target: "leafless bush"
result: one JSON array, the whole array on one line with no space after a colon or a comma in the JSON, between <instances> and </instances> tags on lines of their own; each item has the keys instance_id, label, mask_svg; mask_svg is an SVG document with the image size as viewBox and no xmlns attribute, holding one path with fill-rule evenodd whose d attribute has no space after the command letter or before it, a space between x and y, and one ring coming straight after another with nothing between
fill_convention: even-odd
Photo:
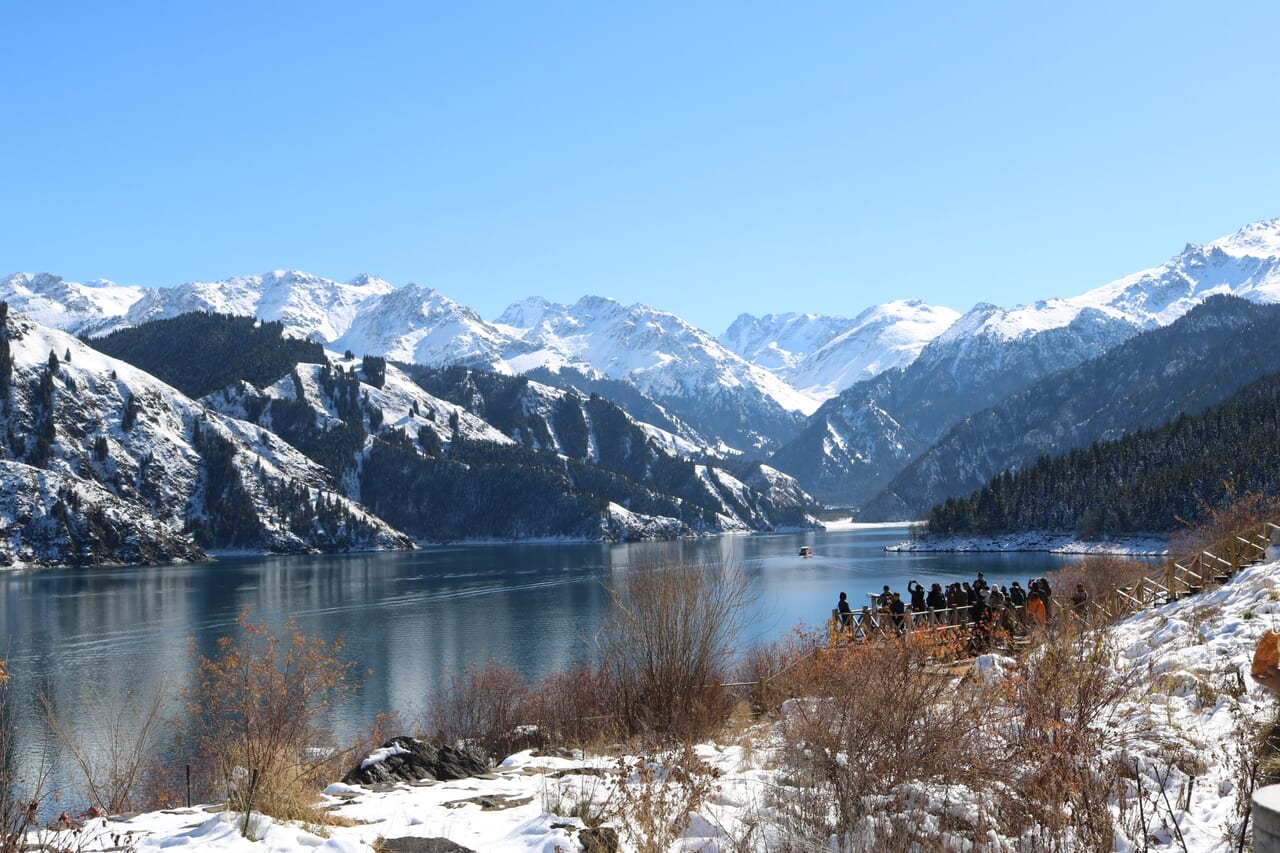
<instances>
[{"instance_id":1,"label":"leafless bush","mask_svg":"<svg viewBox=\"0 0 1280 853\"><path fill-rule=\"evenodd\" d=\"M500 760L517 748L521 736L520 727L527 722L524 712L530 696L530 690L523 676L514 669L491 661L481 667L469 666L459 672L446 672L441 679L442 689L430 705L431 730L441 743L465 742L485 752L491 760Z\"/></svg>"},{"instance_id":2,"label":"leafless bush","mask_svg":"<svg viewBox=\"0 0 1280 853\"><path fill-rule=\"evenodd\" d=\"M604 809L604 818L617 825L636 853L666 853L689 827L693 816L713 793L718 773L695 754L691 746L685 744L675 750L656 757L623 760Z\"/></svg>"},{"instance_id":3,"label":"leafless bush","mask_svg":"<svg viewBox=\"0 0 1280 853\"><path fill-rule=\"evenodd\" d=\"M1175 553L1186 555L1205 549L1219 547L1235 535L1266 522L1280 520L1280 496L1252 492L1240 495L1229 492L1220 505L1201 505L1198 522L1189 524L1173 538L1172 549Z\"/></svg>"},{"instance_id":4,"label":"leafless bush","mask_svg":"<svg viewBox=\"0 0 1280 853\"><path fill-rule=\"evenodd\" d=\"M984 773L994 772L980 736L993 694L936 666L952 649L953 642L944 635L920 633L868 644L821 648L794 667L785 680L786 689L800 697L786 704L783 713L784 758L793 786L778 799L788 825L788 846L800 851L835 836L843 849L858 849L869 814L893 814L909 806L903 799L909 790L923 786L977 785ZM882 827L881 838L895 837L904 844L915 843L905 824L896 834Z\"/></svg>"},{"instance_id":5,"label":"leafless bush","mask_svg":"<svg viewBox=\"0 0 1280 853\"><path fill-rule=\"evenodd\" d=\"M566 670L552 673L534 687L525 708L524 721L535 725L546 743L563 747L596 747L616 741L625 735L613 698L618 692L607 671L595 665L583 663Z\"/></svg>"},{"instance_id":6,"label":"leafless bush","mask_svg":"<svg viewBox=\"0 0 1280 853\"><path fill-rule=\"evenodd\" d=\"M80 698L77 704L84 722L74 727L66 722L49 695L40 696L45 722L76 767L84 784L84 793L89 805L107 814L117 814L149 804L140 796L147 764L155 755L164 727L163 711L166 691L163 686L147 698L140 697L127 689L122 700L109 705L100 692L94 691Z\"/></svg>"},{"instance_id":7,"label":"leafless bush","mask_svg":"<svg viewBox=\"0 0 1280 853\"><path fill-rule=\"evenodd\" d=\"M1113 666L1114 652L1103 632L1062 630L1040 635L1040 645L1025 652L1015 673L1004 681L1003 739L1008 749L1009 784L1000 789L999 813L1009 835L1033 839L1040 848L1058 850L1072 846L1092 850L1110 849L1114 839L1114 819L1108 802L1118 793L1123 768L1111 764L1106 756L1118 754L1144 721L1131 702L1137 676Z\"/></svg>"},{"instance_id":8,"label":"leafless bush","mask_svg":"<svg viewBox=\"0 0 1280 853\"><path fill-rule=\"evenodd\" d=\"M39 779L34 786L24 785L20 775L16 737L16 726L10 701L10 678L6 662L0 658L0 853L15 853L23 848L27 831L37 825L36 811L41 793Z\"/></svg>"},{"instance_id":9,"label":"leafless bush","mask_svg":"<svg viewBox=\"0 0 1280 853\"><path fill-rule=\"evenodd\" d=\"M747 651L738 665L733 676L736 682L756 685L746 692L754 713L761 714L776 710L780 702L788 697L781 694L774 683L802 654L791 641L781 641L753 647Z\"/></svg>"},{"instance_id":10,"label":"leafless bush","mask_svg":"<svg viewBox=\"0 0 1280 853\"><path fill-rule=\"evenodd\" d=\"M345 756L333 749L323 749L330 739L320 725L320 714L333 698L353 688L349 674L354 665L341 659L343 644L305 636L291 621L276 635L262 625L250 624L246 614L239 618L237 636L219 638L214 658L199 655L190 685L181 692L187 715L176 723L179 731L178 748L190 756L197 798L227 796L229 807L242 810L247 806L254 773L258 781L251 800L254 809L282 819L321 820L313 807L320 788L340 771Z\"/></svg>"},{"instance_id":11,"label":"leafless bush","mask_svg":"<svg viewBox=\"0 0 1280 853\"><path fill-rule=\"evenodd\" d=\"M1231 773L1235 796L1234 807L1223 828L1223 840L1234 846L1248 837L1254 789L1262 785L1273 784L1280 780L1280 718L1273 703L1248 707L1236 704L1233 729L1225 748L1226 761Z\"/></svg>"},{"instance_id":12,"label":"leafless bush","mask_svg":"<svg viewBox=\"0 0 1280 853\"><path fill-rule=\"evenodd\" d=\"M618 690L617 709L632 732L661 740L696 739L718 724L726 712L719 686L729 668L752 594L743 573L726 566L698 567L683 565L642 567L625 575L609 590L613 606L598 635L602 666Z\"/></svg>"},{"instance_id":13,"label":"leafless bush","mask_svg":"<svg viewBox=\"0 0 1280 853\"><path fill-rule=\"evenodd\" d=\"M1090 555L1077 564L1052 571L1047 574L1056 596L1066 613L1071 611L1067 602L1079 583L1085 587L1091 601L1098 602L1103 600L1112 588L1129 588L1144 578L1150 577L1158 569L1150 564L1117 555Z\"/></svg>"}]
</instances>

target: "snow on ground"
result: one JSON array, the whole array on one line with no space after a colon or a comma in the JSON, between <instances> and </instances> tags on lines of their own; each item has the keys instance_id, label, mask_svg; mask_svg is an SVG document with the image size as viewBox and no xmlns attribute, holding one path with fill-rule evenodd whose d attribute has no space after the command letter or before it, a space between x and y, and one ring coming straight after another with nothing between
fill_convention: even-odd
<instances>
[{"instance_id":1,"label":"snow on ground","mask_svg":"<svg viewBox=\"0 0 1280 853\"><path fill-rule=\"evenodd\" d=\"M966 535L942 536L925 536L886 547L886 551L939 552L1047 552L1084 555L1095 554L1121 554L1135 556L1165 556L1168 552L1168 541L1154 537L1127 537L1101 541L1083 541L1070 534L1055 534L1040 532L1027 532L990 536Z\"/></svg>"},{"instance_id":2,"label":"snow on ground","mask_svg":"<svg viewBox=\"0 0 1280 853\"><path fill-rule=\"evenodd\" d=\"M900 521L882 522L856 522L848 518L843 519L829 520L823 522L828 530L851 530L868 529L891 528L901 527L905 523Z\"/></svg>"},{"instance_id":3,"label":"snow on ground","mask_svg":"<svg viewBox=\"0 0 1280 853\"><path fill-rule=\"evenodd\" d=\"M1112 628L1118 668L1143 673L1144 685L1132 707L1147 718L1125 750L1153 792L1164 773L1171 817L1183 839L1178 842L1172 824L1152 832L1149 850L1234 851L1237 843L1229 838L1237 789L1231 762L1237 718L1275 719L1278 698L1250 681L1247 674L1257 639L1280 622L1280 561L1242 570L1230 584L1132 616ZM377 840L407 836L446 837L473 850L497 853L576 851L583 822L575 815L575 802L619 800L618 787L647 784L632 765L620 775L617 757L539 757L528 750L512 756L485 777L416 785L398 785L381 791L334 783L324 794L330 810L353 825L322 828L283 823L256 815L250 826L256 843L241 837L242 816L199 807L148 813L123 821L97 822L75 842L79 851L112 846L114 834L129 833L138 853L194 849L235 853L265 850L280 853L371 851ZM691 817L685 836L668 849L712 853L734 849L731 841L760 816L766 790L787 784L771 760L770 726L762 725L734 746L700 745L695 753L714 770L713 789ZM1188 792L1187 775L1170 765L1161 741L1174 734L1196 755L1195 780ZM1014 662L987 656L974 668L984 679L1000 679ZM1121 830L1114 841L1117 850L1149 849L1138 839L1126 838ZM998 839L992 849L1021 850L1012 839ZM41 840L60 850L66 841L45 832ZM1190 807L1180 808L1185 794Z\"/></svg>"}]
</instances>

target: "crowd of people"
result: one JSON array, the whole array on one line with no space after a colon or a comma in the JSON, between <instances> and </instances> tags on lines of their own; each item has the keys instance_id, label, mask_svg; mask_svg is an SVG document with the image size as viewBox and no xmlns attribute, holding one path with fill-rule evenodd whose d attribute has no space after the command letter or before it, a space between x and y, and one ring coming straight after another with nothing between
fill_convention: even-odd
<instances>
[{"instance_id":1,"label":"crowd of people","mask_svg":"<svg viewBox=\"0 0 1280 853\"><path fill-rule=\"evenodd\" d=\"M945 586L935 582L927 589L914 578L907 583L908 601L886 584L881 593L873 597L873 602L855 611L845 592L841 592L835 613L840 629L865 639L873 631L893 630L903 632L924 624L931 626L971 624L975 633L989 633L993 628L1000 627L1010 631L1050 623L1056 616L1051 586L1046 577L1029 579L1025 588L1017 580L1008 585L988 583L981 571L973 582L956 582ZM1080 619L1086 619L1089 597L1083 583L1078 583L1069 601L1071 614Z\"/></svg>"}]
</instances>

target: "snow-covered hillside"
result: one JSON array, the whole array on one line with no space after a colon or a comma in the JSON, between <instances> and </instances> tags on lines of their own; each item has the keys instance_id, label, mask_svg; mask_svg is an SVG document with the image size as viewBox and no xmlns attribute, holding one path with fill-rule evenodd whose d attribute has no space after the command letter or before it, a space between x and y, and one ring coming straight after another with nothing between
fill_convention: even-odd
<instances>
[{"instance_id":1,"label":"snow-covered hillside","mask_svg":"<svg viewBox=\"0 0 1280 853\"><path fill-rule=\"evenodd\" d=\"M805 394L820 400L828 399L857 382L912 362L928 342L942 334L961 315L952 309L928 305L917 300L899 300L871 307L853 319L806 314L768 315L758 318L743 313L719 339L725 346L755 364L767 368Z\"/></svg>"},{"instance_id":2,"label":"snow-covered hillside","mask_svg":"<svg viewBox=\"0 0 1280 853\"><path fill-rule=\"evenodd\" d=\"M956 425L1054 373L1072 368L1114 349L1144 331L1171 324L1214 293L1232 293L1258 303L1280 300L1280 219L1257 223L1205 246L1191 246L1165 264L1067 299L1052 299L1010 309L987 304L977 305L925 346L911 363L853 386L825 404L793 441L779 450L774 460L823 502L849 506L863 506L899 474L911 460L903 458L901 447L916 446L915 454L928 449ZM885 411L891 431L876 440L864 435L865 413L870 407ZM854 458L841 448L878 445L892 449L889 453Z\"/></svg>"},{"instance_id":3,"label":"snow-covered hillside","mask_svg":"<svg viewBox=\"0 0 1280 853\"><path fill-rule=\"evenodd\" d=\"M151 292L135 286L122 286L103 280L80 284L45 273L35 274L19 272L0 278L0 298L8 302L10 306L45 326L61 329L76 335L100 334L127 322L126 317L130 309Z\"/></svg>"},{"instance_id":4,"label":"snow-covered hillside","mask_svg":"<svg viewBox=\"0 0 1280 853\"><path fill-rule=\"evenodd\" d=\"M396 289L384 280L365 274L345 284L296 270L278 270L262 275L239 276L216 282L189 282L172 288L152 290L131 307L125 319L131 325L193 311L199 311L257 317L263 320L281 322L291 335L327 343L344 334L359 314L379 297L392 293Z\"/></svg>"},{"instance_id":5,"label":"snow-covered hillside","mask_svg":"<svg viewBox=\"0 0 1280 853\"><path fill-rule=\"evenodd\" d=\"M127 513L139 534L159 527L178 537L189 536L204 547L262 550L281 552L411 547L411 541L332 489L328 472L259 427L211 411L143 371L91 349L75 337L9 312L4 327L4 432L0 439L6 457L42 471L35 494L58 488L96 499L104 491L115 499L103 504L103 512L114 517ZM43 563L67 563L64 554L32 553L11 538L12 560ZM4 483L9 492L36 476L13 469ZM109 562L108 554L87 552L70 562ZM191 543L189 552L198 555L200 549Z\"/></svg>"}]
</instances>

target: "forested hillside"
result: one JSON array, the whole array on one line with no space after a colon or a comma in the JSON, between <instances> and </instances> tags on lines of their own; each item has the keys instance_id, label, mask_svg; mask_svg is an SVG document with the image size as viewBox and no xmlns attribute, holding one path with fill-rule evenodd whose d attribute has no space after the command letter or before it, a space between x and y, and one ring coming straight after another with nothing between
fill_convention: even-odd
<instances>
[{"instance_id":1,"label":"forested hillside","mask_svg":"<svg viewBox=\"0 0 1280 853\"><path fill-rule=\"evenodd\" d=\"M194 312L167 319L157 320L118 330L106 336L86 341L94 349L133 364L193 398L201 397L238 380L243 380L263 388L287 375L297 362L319 363L325 360L323 345L316 342L285 336L282 322L263 322L250 317L200 312Z\"/></svg>"},{"instance_id":2,"label":"forested hillside","mask_svg":"<svg viewBox=\"0 0 1280 853\"><path fill-rule=\"evenodd\" d=\"M1280 337L1273 333L1280 321L1280 306L1255 304L1233 296L1215 294L1168 326L1147 331L1076 367L1051 374L993 406L960 421L891 481L880 495L864 507L858 518L868 521L920 518L946 498L967 495L1003 471L1022 469L1043 455L1057 455L1167 422L1183 413L1196 413L1223 402L1245 386L1280 369Z\"/></svg>"},{"instance_id":3,"label":"forested hillside","mask_svg":"<svg viewBox=\"0 0 1280 853\"><path fill-rule=\"evenodd\" d=\"M203 312L149 323L94 341L191 394L202 393L200 403L223 415L253 424L323 467L329 485L392 525L422 541L563 536L594 539L661 538L705 533L813 525L813 502L788 477L756 463L702 464L687 457L694 446L666 431L642 424L603 398L465 368L412 368L416 381L381 357L328 354L319 345L286 337L281 324ZM228 542L220 530L253 530L254 520L239 501L221 500L199 529L209 541ZM214 461L223 457L216 443L205 442L197 449ZM215 491L223 479L209 475Z\"/></svg>"},{"instance_id":4,"label":"forested hillside","mask_svg":"<svg viewBox=\"0 0 1280 853\"><path fill-rule=\"evenodd\" d=\"M929 512L928 527L930 534L993 534L1023 531L1073 532L1086 539L1105 534L1167 533L1201 517L1205 508L1221 505L1231 494L1255 493L1280 494L1280 471L1275 464L1280 455L1280 372L1249 385L1226 402L1194 416L1184 415L1167 424L1053 458L1043 458L1020 473L1000 475L967 498L950 499Z\"/></svg>"}]
</instances>

